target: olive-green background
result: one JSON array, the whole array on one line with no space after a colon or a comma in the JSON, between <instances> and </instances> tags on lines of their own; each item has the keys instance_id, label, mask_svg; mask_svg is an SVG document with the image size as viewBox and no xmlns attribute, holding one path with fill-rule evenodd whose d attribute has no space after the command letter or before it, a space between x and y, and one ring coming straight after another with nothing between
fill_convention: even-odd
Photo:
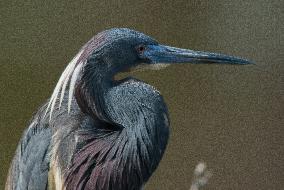
<instances>
[{"instance_id":1,"label":"olive-green background","mask_svg":"<svg viewBox=\"0 0 284 190\"><path fill-rule=\"evenodd\" d=\"M102 30L113 27L129 27L143 32L168 45L201 50L220 52L248 58L255 61L256 65L243 66L221 65L184 65L172 66L160 71L144 71L131 74L157 87L163 95L168 105L171 119L171 136L166 153L158 168L146 186L146 190L188 190L190 185L194 166L200 161L205 161L213 172L213 176L205 189L225 190L229 189L240 190L246 189L251 190L284 189L284 166L283 85L283 1L248 1L244 0L196 1L185 0L181 1L117 1L81 1L1 0L0 5L0 145L0 189L3 189L9 164L21 134L32 114L50 95L63 69L81 46L93 35Z\"/></svg>"}]
</instances>

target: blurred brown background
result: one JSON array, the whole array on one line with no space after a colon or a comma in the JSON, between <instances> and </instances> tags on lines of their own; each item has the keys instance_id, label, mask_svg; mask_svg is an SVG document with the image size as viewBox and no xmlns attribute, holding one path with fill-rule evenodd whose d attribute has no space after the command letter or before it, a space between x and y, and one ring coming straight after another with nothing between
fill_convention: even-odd
<instances>
[{"instance_id":1,"label":"blurred brown background","mask_svg":"<svg viewBox=\"0 0 284 190\"><path fill-rule=\"evenodd\" d=\"M246 189L251 190L284 189L284 157L283 82L283 10L284 4L282 0L260 1L231 0L207 1L149 1L118 0L104 1L71 1L63 0L57 1L29 0L25 1L1 0L0 5L0 142L0 189L3 189L9 164L21 134L32 114L50 95L63 69L81 46L93 35L102 30L113 27L129 27L143 32L166 44L179 47L218 52L245 57L255 61L256 65L242 66L218 65L194 65L172 66L160 71L145 71L131 74L157 87L164 96L169 108L171 119L171 137L166 153L158 169L146 186L146 190L188 190L191 183L193 169L199 161L206 161L214 175L205 189L225 190L229 189L240 190Z\"/></svg>"}]
</instances>

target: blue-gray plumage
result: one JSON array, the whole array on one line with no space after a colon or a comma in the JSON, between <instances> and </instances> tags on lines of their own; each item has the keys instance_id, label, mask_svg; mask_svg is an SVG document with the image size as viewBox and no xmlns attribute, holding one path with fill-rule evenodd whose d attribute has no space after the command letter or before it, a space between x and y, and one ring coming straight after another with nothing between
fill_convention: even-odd
<instances>
[{"instance_id":1,"label":"blue-gray plumage","mask_svg":"<svg viewBox=\"0 0 284 190\"><path fill-rule=\"evenodd\" d=\"M165 151L169 135L169 119L166 105L160 93L153 87L137 79L127 78L120 80L114 80L114 76L119 72L126 71L135 67L150 66L157 68L169 63L208 63L249 64L250 62L246 60L226 55L181 49L162 45L152 38L136 31L124 28L117 28L104 31L98 34L85 44L63 72L50 99L40 108L31 121L30 125L24 133L16 151L8 176L6 184L6 190L46 189L67 190L83 189L108 190L139 190L145 184L157 167Z\"/></svg>"}]
</instances>

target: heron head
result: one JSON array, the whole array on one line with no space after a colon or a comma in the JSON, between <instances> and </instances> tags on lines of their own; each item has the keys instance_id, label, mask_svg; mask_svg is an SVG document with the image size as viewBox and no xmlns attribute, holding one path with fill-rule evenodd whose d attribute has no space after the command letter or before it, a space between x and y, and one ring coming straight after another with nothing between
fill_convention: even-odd
<instances>
[{"instance_id":1,"label":"heron head","mask_svg":"<svg viewBox=\"0 0 284 190\"><path fill-rule=\"evenodd\" d=\"M115 73L125 71L138 65L144 62L146 60L142 58L141 59L140 54L146 49L143 49L147 46L153 45L158 45L158 42L152 38L140 32L125 28L115 28L107 30L97 34L91 41L93 51L92 52L89 57L89 63L93 63L105 68L105 72L111 72ZM84 48L88 48L88 45Z\"/></svg>"},{"instance_id":2,"label":"heron head","mask_svg":"<svg viewBox=\"0 0 284 190\"><path fill-rule=\"evenodd\" d=\"M160 44L154 39L140 32L125 28L114 28L102 32L96 35L92 41L92 42L95 47L89 59L101 60L96 63L100 63L110 71L116 73L121 71L125 71L138 66L142 68L146 66L153 68L159 68L164 65L175 63L192 63L197 64L201 63L234 64L247 64L251 63L250 61L236 57L225 55L224 54L196 51L167 46Z\"/></svg>"}]
</instances>

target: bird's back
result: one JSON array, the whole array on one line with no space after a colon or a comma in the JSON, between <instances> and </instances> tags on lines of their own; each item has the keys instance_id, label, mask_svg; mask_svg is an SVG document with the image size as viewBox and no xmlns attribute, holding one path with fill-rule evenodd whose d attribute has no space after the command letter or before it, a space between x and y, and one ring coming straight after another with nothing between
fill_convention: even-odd
<instances>
[{"instance_id":1,"label":"bird's back","mask_svg":"<svg viewBox=\"0 0 284 190\"><path fill-rule=\"evenodd\" d=\"M59 176L63 177L61 172L65 170L70 162L76 147L75 131L79 129L81 123L84 118L78 106L75 101L71 114L68 114L67 108L67 93L63 100L63 105L61 109L55 109L51 120L48 116L48 113L46 113L47 103L42 106L32 118L28 127L23 133L18 145L16 152L11 164L8 175L5 188L7 190L20 190L33 189L37 190L54 189L62 189L58 188L63 179L59 181Z\"/></svg>"},{"instance_id":2,"label":"bird's back","mask_svg":"<svg viewBox=\"0 0 284 190\"><path fill-rule=\"evenodd\" d=\"M24 132L16 150L16 152L11 165L6 183L5 189L8 190L34 189L46 189L48 185L48 178L50 155L49 153L51 149L52 129L42 120L41 116L44 110L41 108L31 121L28 128Z\"/></svg>"}]
</instances>

